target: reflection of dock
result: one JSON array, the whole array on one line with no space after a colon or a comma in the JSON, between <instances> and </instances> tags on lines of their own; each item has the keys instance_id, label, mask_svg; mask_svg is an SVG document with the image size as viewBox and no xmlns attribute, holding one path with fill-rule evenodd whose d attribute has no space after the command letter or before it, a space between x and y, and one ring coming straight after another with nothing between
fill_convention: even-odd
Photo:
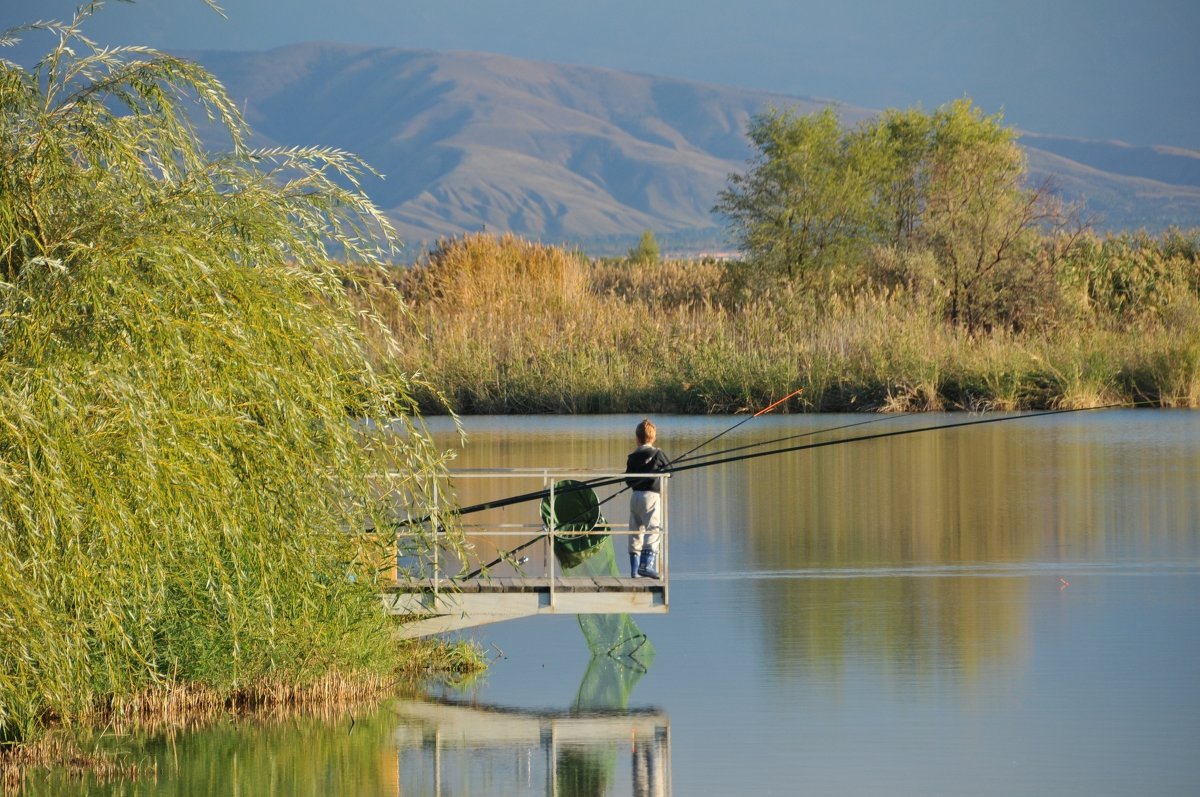
<instances>
[{"instance_id":1,"label":"reflection of dock","mask_svg":"<svg viewBox=\"0 0 1200 797\"><path fill-rule=\"evenodd\" d=\"M623 768L636 796L661 797L671 794L670 728L668 715L657 709L595 712L538 712L462 704L401 700L394 705L402 724L393 733L397 751L396 769L399 793L444 794L488 793L556 795L569 786L577 790L583 782L597 787L611 782ZM602 787L593 793L610 793Z\"/></svg>"},{"instance_id":2,"label":"reflection of dock","mask_svg":"<svg viewBox=\"0 0 1200 797\"><path fill-rule=\"evenodd\" d=\"M396 741L402 747L408 744L423 744L428 737L423 729L435 729L442 744L466 744L472 747L529 745L538 746L551 738L559 744L584 745L615 743L628 744L633 738L652 739L658 734L669 734L669 720L665 712L656 709L604 712L530 712L491 707L400 700L395 703L397 713L406 720L414 720L414 724L403 726L396 731Z\"/></svg>"},{"instance_id":3,"label":"reflection of dock","mask_svg":"<svg viewBox=\"0 0 1200 797\"><path fill-rule=\"evenodd\" d=\"M498 577L457 581L427 579L406 581L384 595L384 607L389 613L425 618L405 623L399 630L402 636L415 637L516 618L545 614L610 614L667 613L666 586L662 581L605 576L588 577Z\"/></svg>"},{"instance_id":4,"label":"reflection of dock","mask_svg":"<svg viewBox=\"0 0 1200 797\"><path fill-rule=\"evenodd\" d=\"M539 481L543 492L531 491L532 501L541 496L540 523L511 523L503 517L485 515L477 526L459 525L469 549L477 553L493 549L500 555L486 564L459 560L442 551L452 547L438 542L445 533L436 517L427 518L428 529L418 536L433 541L431 557L406 557L404 536L397 540L397 582L381 596L385 612L406 618L396 631L399 637L418 637L506 620L546 614L588 614L601 615L667 613L669 603L668 518L667 485L669 473L657 475L661 485L659 579L621 577L616 574L627 571L627 540L638 530L605 521L591 484L620 485L626 474L588 471L558 472L547 470L454 471L451 476L462 483L472 479L498 480L505 485L531 480ZM568 550L568 567L559 562L560 546ZM580 506L591 513L583 525L572 520L583 517ZM473 577L460 577L470 570Z\"/></svg>"}]
</instances>

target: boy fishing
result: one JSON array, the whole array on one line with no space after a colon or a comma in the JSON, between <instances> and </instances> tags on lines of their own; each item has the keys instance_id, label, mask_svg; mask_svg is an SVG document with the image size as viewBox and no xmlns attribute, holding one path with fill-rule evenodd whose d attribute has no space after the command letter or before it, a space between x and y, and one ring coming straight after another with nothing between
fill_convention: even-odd
<instances>
[{"instance_id":1,"label":"boy fishing","mask_svg":"<svg viewBox=\"0 0 1200 797\"><path fill-rule=\"evenodd\" d=\"M631 488L629 549L631 577L661 578L657 568L661 526L660 514L661 478L626 479L627 485ZM670 467L670 462L662 450L655 447L656 437L656 427L650 419L644 419L637 426L635 431L638 447L628 455L626 473L650 474L665 471Z\"/></svg>"}]
</instances>

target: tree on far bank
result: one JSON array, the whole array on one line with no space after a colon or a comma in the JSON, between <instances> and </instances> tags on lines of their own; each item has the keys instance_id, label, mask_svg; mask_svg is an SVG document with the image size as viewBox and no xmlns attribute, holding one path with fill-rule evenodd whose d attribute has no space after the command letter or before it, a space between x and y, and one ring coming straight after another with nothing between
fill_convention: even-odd
<instances>
[{"instance_id":1,"label":"tree on far bank","mask_svg":"<svg viewBox=\"0 0 1200 797\"><path fill-rule=\"evenodd\" d=\"M820 270L830 268L849 246L861 240L869 206L870 191L864 176L862 153L855 138L845 135L832 108L805 117L773 108L753 118L747 134L757 151L749 173L732 175L714 210L729 220L736 242L754 263L767 272L794 280L807 281Z\"/></svg>"},{"instance_id":2,"label":"tree on far bank","mask_svg":"<svg viewBox=\"0 0 1200 797\"><path fill-rule=\"evenodd\" d=\"M831 108L805 117L772 110L753 119L748 135L758 151L748 173L733 175L715 210L725 215L749 263L768 275L778 275L807 287L822 285L821 273L859 274L865 283L871 262L886 250L894 262L920 262L927 256L936 264L929 289L945 319L972 332L996 324L1015 324L1012 305L1027 300L1020 294L1046 282L1035 272L1045 264L1036 255L1038 235L1061 224L1063 215L1045 186L1026 187L1026 163L1013 130L1003 125L1000 115L986 115L967 98L927 113L918 109L890 110L853 128L842 128Z\"/></svg>"},{"instance_id":3,"label":"tree on far bank","mask_svg":"<svg viewBox=\"0 0 1200 797\"><path fill-rule=\"evenodd\" d=\"M637 246L629 250L628 258L631 262L641 264L650 264L657 263L660 258L660 250L654 234L652 230L647 229L643 233Z\"/></svg>"}]
</instances>

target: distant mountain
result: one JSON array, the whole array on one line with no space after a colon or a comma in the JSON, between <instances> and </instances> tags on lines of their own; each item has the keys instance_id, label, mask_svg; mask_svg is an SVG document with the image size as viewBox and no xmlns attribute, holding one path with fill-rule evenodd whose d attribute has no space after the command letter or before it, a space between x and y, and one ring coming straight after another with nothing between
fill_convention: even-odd
<instances>
[{"instance_id":1,"label":"distant mountain","mask_svg":"<svg viewBox=\"0 0 1200 797\"><path fill-rule=\"evenodd\" d=\"M1191 228L1200 226L1200 152L1168 147L1136 147L1117 141L1097 141L1024 133L1020 139L1028 154L1030 171L1033 178L1049 177L1055 187L1064 197L1081 203L1101 229L1130 229L1143 228L1156 231L1172 226Z\"/></svg>"},{"instance_id":2,"label":"distant mountain","mask_svg":"<svg viewBox=\"0 0 1200 797\"><path fill-rule=\"evenodd\" d=\"M750 117L771 105L809 112L833 102L587 67L555 65L490 54L416 51L335 44L304 44L261 53L205 51L189 54L217 75L243 109L261 144L334 146L357 153L387 177L365 187L407 240L419 242L482 229L513 232L543 241L584 243L590 251L625 248L646 229L653 229L666 248L701 249L719 245L724 233L710 212L730 173L744 170L751 152L744 134ZM1024 133L1034 178L1051 175L1066 198L1083 199L1108 227L1200 225L1200 153L1162 148L1136 148L1113 142L1083 141ZM837 105L844 121L857 121L873 113L868 109Z\"/></svg>"}]
</instances>

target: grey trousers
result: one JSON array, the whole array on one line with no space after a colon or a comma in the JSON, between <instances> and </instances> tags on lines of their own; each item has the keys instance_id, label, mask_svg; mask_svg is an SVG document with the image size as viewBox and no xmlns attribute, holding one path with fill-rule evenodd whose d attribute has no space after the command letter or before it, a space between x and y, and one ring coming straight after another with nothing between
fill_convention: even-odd
<instances>
[{"instance_id":1,"label":"grey trousers","mask_svg":"<svg viewBox=\"0 0 1200 797\"><path fill-rule=\"evenodd\" d=\"M660 494L652 491L636 491L632 492L630 504L630 517L629 554L640 554L643 549L652 551L657 555L659 551L661 526L660 511Z\"/></svg>"}]
</instances>

